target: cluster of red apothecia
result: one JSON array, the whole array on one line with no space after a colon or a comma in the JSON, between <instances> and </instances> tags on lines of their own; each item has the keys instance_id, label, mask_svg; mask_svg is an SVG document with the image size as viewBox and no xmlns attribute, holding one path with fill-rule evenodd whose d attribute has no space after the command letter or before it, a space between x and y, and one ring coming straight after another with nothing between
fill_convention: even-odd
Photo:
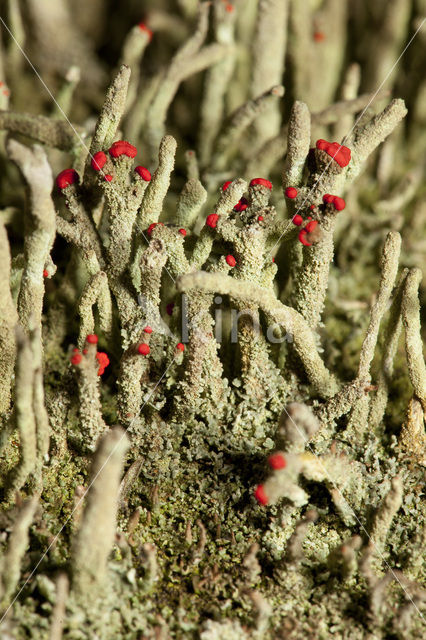
<instances>
[{"instance_id":1,"label":"cluster of red apothecia","mask_svg":"<svg viewBox=\"0 0 426 640\"><path fill-rule=\"evenodd\" d=\"M81 351L77 348L73 348L70 362L75 366L80 365L83 360L83 356L88 355L88 349L87 346ZM102 375L107 367L110 363L108 356L105 352L96 352L96 358L99 364L98 375ZM148 344L142 341L137 347L137 351L140 355L147 356L150 352L150 348ZM98 336L95 334L89 334L86 338L86 345L97 345L98 341ZM145 334L149 335L154 331L148 324L143 330ZM184 343L178 343L175 350L183 352L185 348Z\"/></svg>"},{"instance_id":2,"label":"cluster of red apothecia","mask_svg":"<svg viewBox=\"0 0 426 640\"><path fill-rule=\"evenodd\" d=\"M349 164L351 157L351 150L347 147L336 142L329 142L320 138L316 143L316 149L325 152L343 168ZM306 224L300 214L296 213L292 219L292 221L296 226L300 226L304 225L299 232L298 237L299 241L305 246L312 246L310 240L314 240L318 229L318 221L308 217ZM336 211L341 211L345 208L346 204L344 199L338 196L330 194L324 194L322 202L326 205L333 205ZM288 187L285 191L285 196L291 200L297 198L298 192L295 187ZM309 210L314 211L316 207L313 203Z\"/></svg>"},{"instance_id":3,"label":"cluster of red apothecia","mask_svg":"<svg viewBox=\"0 0 426 640\"><path fill-rule=\"evenodd\" d=\"M349 148L336 142L329 142L320 138L316 143L316 149L325 152L343 168L349 164L351 157L351 152ZM306 223L300 214L296 213L291 221L297 226L303 226L298 235L299 241L305 246L310 246L313 244L308 240L315 239L315 228L318 232L318 221L308 217ZM346 204L344 199L338 196L326 193L323 197L323 203L326 205L333 205L336 211L341 211L345 208ZM272 182L263 178L256 178L250 181L250 186L259 185L272 190ZM212 213L207 216L205 225L213 229L216 228L220 215ZM298 194L297 188L290 186L285 189L285 195L287 199L294 200ZM239 201L234 207L234 211L239 212L244 211L248 205L247 199L243 197ZM230 266L235 266L235 259L228 261L233 256L227 256L226 260ZM223 184L222 189L224 191L228 188L232 181L228 180ZM263 216L259 215L257 219L258 222L263 222ZM312 204L309 210L314 211L316 206Z\"/></svg>"},{"instance_id":4,"label":"cluster of red apothecia","mask_svg":"<svg viewBox=\"0 0 426 640\"><path fill-rule=\"evenodd\" d=\"M321 139L316 142L316 149L325 152L343 168L349 164L351 157L350 149L336 142L331 142ZM311 246L311 240L318 225L318 221L308 217L305 224L302 216L296 212L291 221L297 226L303 226L298 235L299 241L305 246ZM137 154L137 148L126 140L120 140L113 143L108 151L111 158L117 159L124 155L130 158L135 158ZM56 183L59 189L63 190L79 182L79 175L75 169L69 168L62 171L56 178ZM107 154L103 151L98 151L92 156L91 165L94 171L101 172L108 159ZM324 194L322 202L326 205L332 205L338 211L342 211L345 207L345 202L343 198L330 194ZM101 376L109 362L108 355L99 351L96 355L100 365L98 373ZM146 167L137 166L134 171L143 181L151 181L151 173ZM250 183L251 187L258 185L271 190L273 185L269 180L262 178L253 178ZM215 230L220 216L213 213L207 216L205 225ZM293 200L298 196L298 190L294 187L286 187L285 194L286 198ZM234 207L234 211L241 212L247 208L248 202L243 196ZM82 355L78 349L74 349L71 359L72 364L77 365L82 361ZM139 354L146 356L151 352L148 344L142 343L137 348ZM232 268L236 266L238 261L229 253L225 258L228 265ZM92 334L87 337L88 344L96 344L98 339L96 335ZM153 228L164 223L151 223L147 229L147 234L151 236ZM113 175L105 174L104 179L110 183L113 179ZM232 181L226 181L222 187L223 192L227 189ZM185 238L187 231L182 228L177 231ZM181 351L185 348L183 343L178 343L176 349ZM145 333L150 334L153 330L149 326L144 329ZM263 216L259 215L257 219L259 223L263 222ZM43 277L49 277L46 268L43 272ZM314 211L316 207L312 204L309 210ZM88 349L83 349L84 356Z\"/></svg>"},{"instance_id":5,"label":"cluster of red apothecia","mask_svg":"<svg viewBox=\"0 0 426 640\"><path fill-rule=\"evenodd\" d=\"M137 154L137 148L130 143L124 140L120 140L113 143L108 152L112 159L117 159L122 156L126 156L130 158L135 158ZM59 189L63 190L70 186L79 182L79 175L75 169L70 168L62 171L56 178L56 183ZM104 179L108 182L113 182L114 176L108 173L104 173L103 169L108 159L107 154L103 151L98 151L92 156L91 163L92 168L97 172L102 172ZM141 166L137 166L134 171L141 179L147 182L151 180L151 172L145 167Z\"/></svg>"},{"instance_id":6,"label":"cluster of red apothecia","mask_svg":"<svg viewBox=\"0 0 426 640\"><path fill-rule=\"evenodd\" d=\"M99 364L98 375L102 375L104 373L105 369L110 363L108 356L105 352L96 352L96 358ZM74 348L70 360L74 366L78 366L83 360L83 356L87 354L88 350L86 345L81 354L79 348ZM93 345L97 345L98 341L98 336L95 334L89 334L86 338L87 345Z\"/></svg>"}]
</instances>

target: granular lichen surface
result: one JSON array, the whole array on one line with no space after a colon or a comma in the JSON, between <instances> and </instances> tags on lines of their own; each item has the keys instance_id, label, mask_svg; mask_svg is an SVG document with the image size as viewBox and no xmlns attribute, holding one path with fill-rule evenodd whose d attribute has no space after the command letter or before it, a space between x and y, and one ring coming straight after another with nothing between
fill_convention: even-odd
<instances>
[{"instance_id":1,"label":"granular lichen surface","mask_svg":"<svg viewBox=\"0 0 426 640\"><path fill-rule=\"evenodd\" d=\"M129 4L77 0L14 0L1 6L0 89L0 639L199 640L328 640L419 640L426 635L426 548L425 465L426 370L423 341L425 287L421 269L425 260L425 36L420 2L299 2L291 0L163 0Z\"/></svg>"}]
</instances>

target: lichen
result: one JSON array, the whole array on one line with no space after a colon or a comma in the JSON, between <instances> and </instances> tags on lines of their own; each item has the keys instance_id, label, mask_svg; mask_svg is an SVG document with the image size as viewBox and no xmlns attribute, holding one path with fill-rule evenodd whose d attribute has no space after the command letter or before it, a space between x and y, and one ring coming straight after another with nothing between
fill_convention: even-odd
<instances>
[{"instance_id":1,"label":"lichen","mask_svg":"<svg viewBox=\"0 0 426 640\"><path fill-rule=\"evenodd\" d=\"M424 253L424 94L420 3L263 0L145 1L143 17L131 3L108 14L101 0L12 1L4 12L0 72L0 189L3 197L0 215L0 635L6 639L233 639L423 638L426 630L425 504L424 499L426 382L421 323L425 291L420 267ZM24 65L26 52L38 71Z\"/></svg>"}]
</instances>

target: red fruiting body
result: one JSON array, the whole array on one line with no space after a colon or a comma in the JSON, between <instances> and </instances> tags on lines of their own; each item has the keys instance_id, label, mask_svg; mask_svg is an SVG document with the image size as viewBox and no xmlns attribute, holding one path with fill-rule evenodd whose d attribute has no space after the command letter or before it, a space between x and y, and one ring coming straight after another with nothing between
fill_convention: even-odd
<instances>
[{"instance_id":1,"label":"red fruiting body","mask_svg":"<svg viewBox=\"0 0 426 640\"><path fill-rule=\"evenodd\" d=\"M96 355L99 364L98 375L102 375L104 373L105 369L109 364L110 362L108 357L106 353L104 352L98 352Z\"/></svg>"},{"instance_id":2,"label":"red fruiting body","mask_svg":"<svg viewBox=\"0 0 426 640\"><path fill-rule=\"evenodd\" d=\"M269 189L272 189L272 183L268 180L261 178L254 178L256 179L252 179L250 183L250 186L261 185Z\"/></svg>"},{"instance_id":3,"label":"red fruiting body","mask_svg":"<svg viewBox=\"0 0 426 640\"><path fill-rule=\"evenodd\" d=\"M83 349L83 353L85 356L88 352L88 349L84 348L86 349Z\"/></svg>"},{"instance_id":4,"label":"red fruiting body","mask_svg":"<svg viewBox=\"0 0 426 640\"><path fill-rule=\"evenodd\" d=\"M275 263L275 259L276 258L272 257L272 263Z\"/></svg>"},{"instance_id":5,"label":"red fruiting body","mask_svg":"<svg viewBox=\"0 0 426 640\"><path fill-rule=\"evenodd\" d=\"M311 220L306 224L304 228L308 234L309 233L312 232L318 224L318 221L314 220Z\"/></svg>"},{"instance_id":6,"label":"red fruiting body","mask_svg":"<svg viewBox=\"0 0 426 640\"><path fill-rule=\"evenodd\" d=\"M185 237L187 234L186 230L183 228L179 229L178 231L181 235Z\"/></svg>"},{"instance_id":7,"label":"red fruiting body","mask_svg":"<svg viewBox=\"0 0 426 640\"><path fill-rule=\"evenodd\" d=\"M248 203L247 199L243 197L239 200L239 202L233 207L234 211L239 212L244 211L246 208L247 210Z\"/></svg>"},{"instance_id":8,"label":"red fruiting body","mask_svg":"<svg viewBox=\"0 0 426 640\"><path fill-rule=\"evenodd\" d=\"M175 305L175 303L173 302L166 304L166 311L169 316L171 316Z\"/></svg>"},{"instance_id":9,"label":"red fruiting body","mask_svg":"<svg viewBox=\"0 0 426 640\"><path fill-rule=\"evenodd\" d=\"M337 211L341 211L345 209L346 204L344 199L340 197L336 196L335 195L334 201L333 203L335 208Z\"/></svg>"},{"instance_id":10,"label":"red fruiting body","mask_svg":"<svg viewBox=\"0 0 426 640\"><path fill-rule=\"evenodd\" d=\"M99 151L94 154L92 158L91 163L92 168L96 171L100 171L104 166L107 160L107 158L106 154L102 151Z\"/></svg>"},{"instance_id":11,"label":"red fruiting body","mask_svg":"<svg viewBox=\"0 0 426 640\"><path fill-rule=\"evenodd\" d=\"M231 180L227 181L222 185L222 191L226 191L229 186L232 182Z\"/></svg>"},{"instance_id":12,"label":"red fruiting body","mask_svg":"<svg viewBox=\"0 0 426 640\"><path fill-rule=\"evenodd\" d=\"M79 365L82 359L82 355L78 353L74 353L76 354L72 356L70 360L73 365Z\"/></svg>"},{"instance_id":13,"label":"red fruiting body","mask_svg":"<svg viewBox=\"0 0 426 640\"><path fill-rule=\"evenodd\" d=\"M136 166L135 171L143 180L147 182L151 180L151 175L150 171L146 168L142 166Z\"/></svg>"},{"instance_id":14,"label":"red fruiting body","mask_svg":"<svg viewBox=\"0 0 426 640\"><path fill-rule=\"evenodd\" d=\"M150 348L148 344L143 343L138 346L138 352L142 355L148 355L150 352Z\"/></svg>"},{"instance_id":15,"label":"red fruiting body","mask_svg":"<svg viewBox=\"0 0 426 640\"><path fill-rule=\"evenodd\" d=\"M263 505L267 505L269 501L262 484L261 484L257 486L255 490L254 495L259 504Z\"/></svg>"},{"instance_id":16,"label":"red fruiting body","mask_svg":"<svg viewBox=\"0 0 426 640\"><path fill-rule=\"evenodd\" d=\"M76 347L72 349L73 354L74 353L78 353L79 351L80 350Z\"/></svg>"},{"instance_id":17,"label":"red fruiting body","mask_svg":"<svg viewBox=\"0 0 426 640\"><path fill-rule=\"evenodd\" d=\"M292 199L296 198L298 192L296 188L294 187L287 187L285 190L285 196L290 199Z\"/></svg>"},{"instance_id":18,"label":"red fruiting body","mask_svg":"<svg viewBox=\"0 0 426 640\"><path fill-rule=\"evenodd\" d=\"M264 217L260 215L257 220L259 221L257 222L262 222L264 219Z\"/></svg>"},{"instance_id":19,"label":"red fruiting body","mask_svg":"<svg viewBox=\"0 0 426 640\"><path fill-rule=\"evenodd\" d=\"M157 225L159 223L151 223L147 229L147 233L150 237L151 235L153 230Z\"/></svg>"},{"instance_id":20,"label":"red fruiting body","mask_svg":"<svg viewBox=\"0 0 426 640\"><path fill-rule=\"evenodd\" d=\"M311 204L309 208L311 211L315 210L316 206L317 205L313 204L312 205Z\"/></svg>"},{"instance_id":21,"label":"red fruiting body","mask_svg":"<svg viewBox=\"0 0 426 640\"><path fill-rule=\"evenodd\" d=\"M121 155L125 155L133 159L137 154L137 150L135 146L124 140L120 140L113 143L109 150L111 157L116 158L120 157Z\"/></svg>"},{"instance_id":22,"label":"red fruiting body","mask_svg":"<svg viewBox=\"0 0 426 640\"><path fill-rule=\"evenodd\" d=\"M182 351L184 351L185 347L186 346L182 343L178 343L176 346L176 349Z\"/></svg>"},{"instance_id":23,"label":"red fruiting body","mask_svg":"<svg viewBox=\"0 0 426 640\"><path fill-rule=\"evenodd\" d=\"M278 454L272 454L268 459L268 463L271 469L275 470L279 470L285 468L287 464L286 460L283 455L276 453Z\"/></svg>"},{"instance_id":24,"label":"red fruiting body","mask_svg":"<svg viewBox=\"0 0 426 640\"><path fill-rule=\"evenodd\" d=\"M150 334L154 331L153 330L148 324L144 329L143 331L148 334Z\"/></svg>"},{"instance_id":25,"label":"red fruiting body","mask_svg":"<svg viewBox=\"0 0 426 640\"><path fill-rule=\"evenodd\" d=\"M292 221L296 226L300 226L303 222L303 219L301 215L297 214L293 217Z\"/></svg>"},{"instance_id":26,"label":"red fruiting body","mask_svg":"<svg viewBox=\"0 0 426 640\"><path fill-rule=\"evenodd\" d=\"M228 12L232 12L234 9L233 5L229 3L228 3L225 8L226 11Z\"/></svg>"},{"instance_id":27,"label":"red fruiting body","mask_svg":"<svg viewBox=\"0 0 426 640\"><path fill-rule=\"evenodd\" d=\"M303 229L299 232L298 237L299 241L305 246L311 246L311 243L308 242L306 238L307 233L306 229Z\"/></svg>"},{"instance_id":28,"label":"red fruiting body","mask_svg":"<svg viewBox=\"0 0 426 640\"><path fill-rule=\"evenodd\" d=\"M323 139L319 139L316 143L316 148L324 151L329 155L334 158L341 167L345 167L349 164L351 157L351 150L347 147L340 144L336 142L331 143Z\"/></svg>"},{"instance_id":29,"label":"red fruiting body","mask_svg":"<svg viewBox=\"0 0 426 640\"><path fill-rule=\"evenodd\" d=\"M324 40L326 37L324 33L322 32L315 32L313 37L316 42L320 42Z\"/></svg>"},{"instance_id":30,"label":"red fruiting body","mask_svg":"<svg viewBox=\"0 0 426 640\"><path fill-rule=\"evenodd\" d=\"M235 258L231 255L227 255L226 257L226 261L229 266L231 267L235 267L236 263L236 262Z\"/></svg>"},{"instance_id":31,"label":"red fruiting body","mask_svg":"<svg viewBox=\"0 0 426 640\"><path fill-rule=\"evenodd\" d=\"M344 199L340 197L331 195L332 194L325 194L323 197L323 202L326 204L333 204L335 209L338 211L345 209L346 204Z\"/></svg>"},{"instance_id":32,"label":"red fruiting body","mask_svg":"<svg viewBox=\"0 0 426 640\"><path fill-rule=\"evenodd\" d=\"M106 181L111 182L113 180L113 176L110 174L106 174L104 177Z\"/></svg>"},{"instance_id":33,"label":"red fruiting body","mask_svg":"<svg viewBox=\"0 0 426 640\"><path fill-rule=\"evenodd\" d=\"M90 344L97 344L98 342L98 336L95 334L90 334L86 337L86 341Z\"/></svg>"},{"instance_id":34,"label":"red fruiting body","mask_svg":"<svg viewBox=\"0 0 426 640\"><path fill-rule=\"evenodd\" d=\"M151 41L153 36L153 32L142 22L141 21L138 25L140 30L146 33L147 33L148 37L149 37L149 41Z\"/></svg>"},{"instance_id":35,"label":"red fruiting body","mask_svg":"<svg viewBox=\"0 0 426 640\"><path fill-rule=\"evenodd\" d=\"M206 219L206 225L212 228L216 228L217 223L219 218L219 215L217 214L209 214Z\"/></svg>"},{"instance_id":36,"label":"red fruiting body","mask_svg":"<svg viewBox=\"0 0 426 640\"><path fill-rule=\"evenodd\" d=\"M56 179L56 183L59 189L64 189L69 186L78 182L79 180L79 175L75 169L70 168L66 169L59 173Z\"/></svg>"},{"instance_id":37,"label":"red fruiting body","mask_svg":"<svg viewBox=\"0 0 426 640\"><path fill-rule=\"evenodd\" d=\"M49 274L47 270L45 268L43 271L43 277L46 277L44 278L48 277Z\"/></svg>"},{"instance_id":38,"label":"red fruiting body","mask_svg":"<svg viewBox=\"0 0 426 640\"><path fill-rule=\"evenodd\" d=\"M311 246L311 243L309 243L307 238L307 234L312 232L317 226L319 221L315 220L310 220L300 232L299 231L298 237L299 241L305 246Z\"/></svg>"}]
</instances>

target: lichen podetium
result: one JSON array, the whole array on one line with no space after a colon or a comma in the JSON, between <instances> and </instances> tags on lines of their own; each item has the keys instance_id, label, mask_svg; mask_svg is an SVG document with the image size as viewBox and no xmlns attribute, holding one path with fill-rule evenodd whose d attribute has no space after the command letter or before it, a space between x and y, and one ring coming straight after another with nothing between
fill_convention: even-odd
<instances>
[{"instance_id":1,"label":"lichen podetium","mask_svg":"<svg viewBox=\"0 0 426 640\"><path fill-rule=\"evenodd\" d=\"M147 0L141 3L104 3L99 0L15 0L5 3L0 49L0 151L2 156L0 234L0 638L22 640L142 640L419 639L426 637L425 543L426 377L421 326L426 217L424 198L424 54L420 2L248 0Z\"/></svg>"}]
</instances>

